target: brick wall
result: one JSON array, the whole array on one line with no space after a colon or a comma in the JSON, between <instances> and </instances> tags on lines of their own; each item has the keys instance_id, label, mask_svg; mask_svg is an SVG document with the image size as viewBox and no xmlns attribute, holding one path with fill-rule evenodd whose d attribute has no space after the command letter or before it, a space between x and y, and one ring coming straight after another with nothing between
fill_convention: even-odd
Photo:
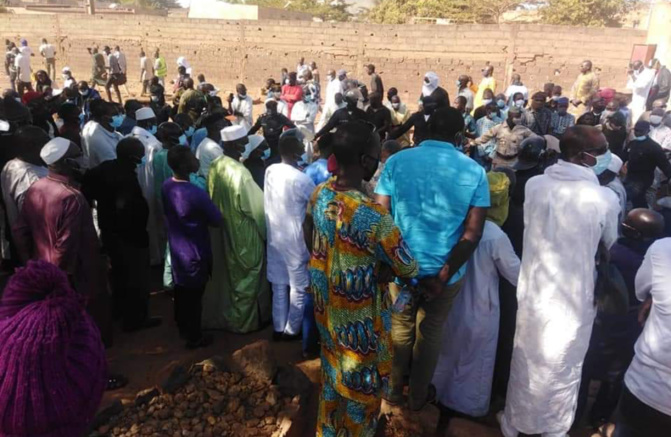
<instances>
[{"instance_id":1,"label":"brick wall","mask_svg":"<svg viewBox=\"0 0 671 437\"><path fill-rule=\"evenodd\" d=\"M157 46L168 60L171 76L175 75L175 61L178 56L186 56L196 73L202 73L225 92L231 91L237 82L245 82L254 98L267 77L279 78L281 67L294 69L300 57L316 61L324 79L327 69L346 68L354 77L365 78L363 64L374 63L388 88L395 85L407 100L414 101L420 91L422 76L427 71L436 71L441 77L442 85L452 94L458 74L469 74L478 82L485 61L495 66L495 76L500 84L506 83L513 72L520 73L525 84L535 90L548 80L569 89L577 74L580 61L590 58L600 73L602 85L623 89L626 67L634 44L646 42L646 32L641 30L581 28L529 24L513 25L369 25L354 23L339 24L286 21L234 21L143 16L21 15L2 14L0 18L0 37L16 40L24 36L36 50L42 36L59 45L58 66L70 65L77 79L90 78L91 61L85 47L119 44L129 60L129 84L135 87L139 79L139 51L141 47L151 54Z\"/></svg>"}]
</instances>

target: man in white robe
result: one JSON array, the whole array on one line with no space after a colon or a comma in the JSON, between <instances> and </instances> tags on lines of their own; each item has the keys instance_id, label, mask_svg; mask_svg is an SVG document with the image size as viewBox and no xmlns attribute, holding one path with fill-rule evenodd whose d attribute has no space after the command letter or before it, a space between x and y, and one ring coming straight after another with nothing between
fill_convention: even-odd
<instances>
[{"instance_id":1,"label":"man in white robe","mask_svg":"<svg viewBox=\"0 0 671 437\"><path fill-rule=\"evenodd\" d=\"M444 326L442 347L432 382L437 392L437 399L441 405L460 413L475 417L485 416L489 409L498 337L500 312L499 299L499 274L516 287L520 269L520 261L516 254L508 237L494 221L504 222L507 215L509 197L505 196L505 207L491 207L488 211L488 217L485 223L482 238L468 263L461 292L457 296ZM489 216L495 210L501 211L503 215ZM498 173L501 177L505 177L502 173Z\"/></svg>"},{"instance_id":2,"label":"man in white robe","mask_svg":"<svg viewBox=\"0 0 671 437\"><path fill-rule=\"evenodd\" d=\"M247 90L244 84L238 84L236 87L236 95L231 98L229 97L229 111L236 117L232 124L244 127L248 132L254 124L253 119L253 99L247 94Z\"/></svg>"},{"instance_id":3,"label":"man in white robe","mask_svg":"<svg viewBox=\"0 0 671 437\"><path fill-rule=\"evenodd\" d=\"M308 265L309 255L303 235L302 228L308 202L315 186L310 177L296 168L296 164L304 150L302 142L296 136L286 136L280 139L279 148L282 162L268 167L265 174L264 193L264 205L267 233L267 277L273 288L273 316L274 336L277 340L283 336L291 338L298 335L301 330L306 293L309 283Z\"/></svg>"},{"instance_id":4,"label":"man in white robe","mask_svg":"<svg viewBox=\"0 0 671 437\"><path fill-rule=\"evenodd\" d=\"M113 116L117 114L116 108L108 102L101 99L94 99L89 106L92 119L86 123L82 130L81 139L83 152L87 162L87 168L95 168L104 161L116 159L116 145L124 137L115 131L111 124Z\"/></svg>"},{"instance_id":5,"label":"man in white robe","mask_svg":"<svg viewBox=\"0 0 671 437\"><path fill-rule=\"evenodd\" d=\"M166 239L163 216L160 211L157 199L153 167L153 160L157 152L162 150L162 144L154 135L157 130L157 120L154 111L148 107L144 107L136 111L135 116L137 124L132 130L129 137L135 137L141 141L145 149L145 157L137 170L140 186L149 207L149 216L147 226L147 230L149 234L149 249L151 265L161 264L166 248Z\"/></svg>"},{"instance_id":6,"label":"man in white robe","mask_svg":"<svg viewBox=\"0 0 671 437\"><path fill-rule=\"evenodd\" d=\"M587 126L575 126L568 129L560 141L561 160L547 169L544 174L530 179L526 184L524 211L524 250L518 286L518 309L514 345L505 411L498 415L504 437L516 437L519 433L540 434L544 437L565 437L574 419L583 363L588 347L596 311L594 302L595 270L597 251L600 244L608 250L617 239L619 205L615 194L607 188L600 186L596 175L606 163L608 141L598 129Z\"/></svg>"},{"instance_id":7,"label":"man in white robe","mask_svg":"<svg viewBox=\"0 0 671 437\"><path fill-rule=\"evenodd\" d=\"M635 61L629 71L629 75L627 85L627 89L632 90L632 100L629 105L632 115L632 123L635 124L646 110L646 106L650 91L653 85L655 78L655 70L646 68L641 61Z\"/></svg>"},{"instance_id":8,"label":"man in white robe","mask_svg":"<svg viewBox=\"0 0 671 437\"><path fill-rule=\"evenodd\" d=\"M227 127L227 123L222 113L214 113L205 117L202 122L202 126L206 128L207 132L207 137L202 140L196 151L195 157L199 160L200 166L198 172L198 176L202 178L205 184L208 177L210 168L213 162L224 154L221 144L221 130Z\"/></svg>"},{"instance_id":9,"label":"man in white robe","mask_svg":"<svg viewBox=\"0 0 671 437\"><path fill-rule=\"evenodd\" d=\"M336 105L335 95L339 93L344 95L345 91L344 83L343 81L347 78L347 74L345 70L339 70L337 73L333 70L329 70L327 74L327 78L328 82L326 90L326 96L324 106L324 111L328 107L335 107ZM335 112L334 108L331 112Z\"/></svg>"}]
</instances>

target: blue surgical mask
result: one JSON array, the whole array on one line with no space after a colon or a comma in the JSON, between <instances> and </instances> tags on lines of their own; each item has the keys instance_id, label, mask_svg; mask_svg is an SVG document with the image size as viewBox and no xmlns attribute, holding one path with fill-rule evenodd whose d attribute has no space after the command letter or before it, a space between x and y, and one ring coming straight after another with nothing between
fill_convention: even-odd
<instances>
[{"instance_id":1,"label":"blue surgical mask","mask_svg":"<svg viewBox=\"0 0 671 437\"><path fill-rule=\"evenodd\" d=\"M183 146L187 146L189 145L187 136L184 134L179 137L179 144Z\"/></svg>"},{"instance_id":2,"label":"blue surgical mask","mask_svg":"<svg viewBox=\"0 0 671 437\"><path fill-rule=\"evenodd\" d=\"M136 164L136 169L140 170L139 169L146 165L147 160L146 156L143 156L141 160L141 161Z\"/></svg>"},{"instance_id":3,"label":"blue surgical mask","mask_svg":"<svg viewBox=\"0 0 671 437\"><path fill-rule=\"evenodd\" d=\"M499 108L503 108L507 105L505 105L505 101L500 99L498 100L497 101L497 105Z\"/></svg>"},{"instance_id":4,"label":"blue surgical mask","mask_svg":"<svg viewBox=\"0 0 671 437\"><path fill-rule=\"evenodd\" d=\"M271 149L269 148L268 148L264 150L262 157L262 159L266 160L270 158L271 153Z\"/></svg>"},{"instance_id":5,"label":"blue surgical mask","mask_svg":"<svg viewBox=\"0 0 671 437\"><path fill-rule=\"evenodd\" d=\"M153 135L155 135L157 131L157 127L155 124L148 129L146 130Z\"/></svg>"},{"instance_id":6,"label":"blue surgical mask","mask_svg":"<svg viewBox=\"0 0 671 437\"><path fill-rule=\"evenodd\" d=\"M601 155L595 157L597 162L593 167L591 167L594 172L597 176L603 173L608 167L612 159L612 154L609 149L607 152Z\"/></svg>"},{"instance_id":7,"label":"blue surgical mask","mask_svg":"<svg viewBox=\"0 0 671 437\"><path fill-rule=\"evenodd\" d=\"M125 116L123 115L116 115L112 117L112 120L110 124L113 128L117 128L121 126L124 120Z\"/></svg>"},{"instance_id":8,"label":"blue surgical mask","mask_svg":"<svg viewBox=\"0 0 671 437\"><path fill-rule=\"evenodd\" d=\"M183 132L188 138L192 137L195 131L195 128L192 126L191 126Z\"/></svg>"},{"instance_id":9,"label":"blue surgical mask","mask_svg":"<svg viewBox=\"0 0 671 437\"><path fill-rule=\"evenodd\" d=\"M646 135L642 135L644 136L638 136L634 137L634 140L638 141L642 141L646 140L648 136Z\"/></svg>"}]
</instances>

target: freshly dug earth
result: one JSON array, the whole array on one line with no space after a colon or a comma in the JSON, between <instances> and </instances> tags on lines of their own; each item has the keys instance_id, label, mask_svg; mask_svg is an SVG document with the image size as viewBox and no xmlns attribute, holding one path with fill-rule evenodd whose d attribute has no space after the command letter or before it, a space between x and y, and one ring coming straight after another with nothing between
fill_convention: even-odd
<instances>
[{"instance_id":1,"label":"freshly dug earth","mask_svg":"<svg viewBox=\"0 0 671 437\"><path fill-rule=\"evenodd\" d=\"M191 379L173 393L159 393L157 389L139 393L134 404L124 408L123 412L112 417L109 422L98 427L89 437L111 436L116 437L154 436L195 437L230 436L249 436L268 437L281 435L282 422L294 415L299 410L300 396L282 396L278 387L263 379L231 372L219 371L212 367L205 366L200 368L196 367L191 370Z\"/></svg>"}]
</instances>

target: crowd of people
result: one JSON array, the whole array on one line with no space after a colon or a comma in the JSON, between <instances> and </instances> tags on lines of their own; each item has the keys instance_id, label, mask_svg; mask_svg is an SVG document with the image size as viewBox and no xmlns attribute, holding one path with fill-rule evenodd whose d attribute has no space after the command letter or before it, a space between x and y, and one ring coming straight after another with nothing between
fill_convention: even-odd
<instances>
[{"instance_id":1,"label":"crowd of people","mask_svg":"<svg viewBox=\"0 0 671 437\"><path fill-rule=\"evenodd\" d=\"M32 73L29 43L21 39L19 48L7 40L6 72L12 85L0 100L0 145L3 267L15 270L0 300L0 432L18 436L45 435L58 428L77 435L94 412L104 390L123 386L125 377L106 373L103 344L111 345L114 320L129 332L156 327L163 321L150 313L152 266L163 270L163 288L173 296L175 323L188 349L205 347L213 341L207 330L218 329L247 334L272 323L274 341L301 341L305 357L320 355L322 376L316 435L374 436L382 400L420 412L429 402L439 404L444 422L455 416L484 417L501 400L506 400L497 417L504 435L564 436L585 416L594 429L615 420L615 437L664 436L671 427L671 202L667 187L671 176L671 115L667 111L671 74L659 61L633 63L628 73L632 99L601 85L590 61L585 61L569 94L550 82L538 91L525 87L520 74L513 74L506 90L499 89L491 64L483 67L481 81L460 75L451 100L437 73L427 72L417 87L419 111L413 113L372 64L364 66L368 78L354 79L344 69L327 71L323 85L317 65L300 59L294 71L283 69L278 80L268 79L255 100L242 83L226 98L182 57L176 61L177 76L169 84L167 60L156 49L153 62L140 52L142 92L149 100L122 99L119 87L126 83L127 58L119 47L91 48L92 78L78 82L66 66L60 81L53 80L56 51L45 39L39 51L47 69ZM587 412L588 387L593 380L601 381L596 401ZM59 410L58 393L67 393L68 412ZM255 105L262 104L263 112L254 119ZM172 84L171 105L165 89Z\"/></svg>"}]
</instances>

